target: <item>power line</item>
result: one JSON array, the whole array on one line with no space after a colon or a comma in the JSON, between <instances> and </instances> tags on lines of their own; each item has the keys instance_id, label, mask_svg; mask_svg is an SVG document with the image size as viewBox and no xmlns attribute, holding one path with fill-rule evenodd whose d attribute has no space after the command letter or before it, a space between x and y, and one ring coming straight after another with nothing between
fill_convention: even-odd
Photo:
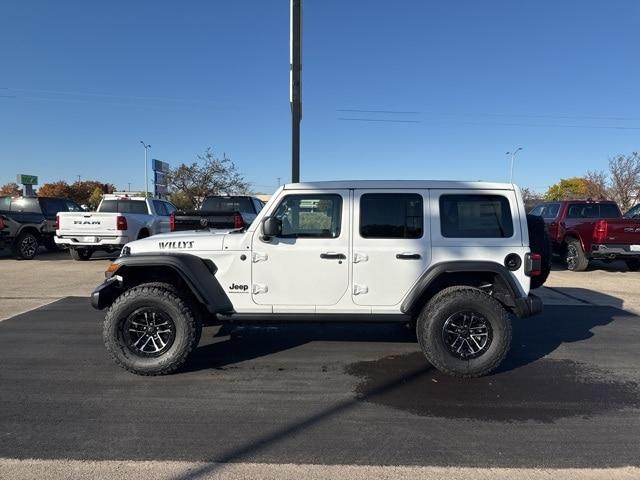
<instances>
[{"instance_id":1,"label":"power line","mask_svg":"<svg viewBox=\"0 0 640 480\"><path fill-rule=\"evenodd\" d=\"M397 123L423 123L419 120L410 120L390 119L386 119L364 118L358 118L338 117L338 120L345 121L350 121L373 122Z\"/></svg>"},{"instance_id":2,"label":"power line","mask_svg":"<svg viewBox=\"0 0 640 480\"><path fill-rule=\"evenodd\" d=\"M355 109L338 109L336 111L340 112L344 112L367 113L374 113L397 114L419 114L422 112L414 111L406 111L384 110L377 110Z\"/></svg>"}]
</instances>

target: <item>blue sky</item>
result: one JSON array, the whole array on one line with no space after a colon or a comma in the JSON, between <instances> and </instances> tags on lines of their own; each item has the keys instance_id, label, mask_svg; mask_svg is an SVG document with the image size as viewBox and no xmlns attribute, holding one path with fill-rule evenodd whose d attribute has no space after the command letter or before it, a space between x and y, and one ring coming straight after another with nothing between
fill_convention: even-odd
<instances>
[{"instance_id":1,"label":"blue sky","mask_svg":"<svg viewBox=\"0 0 640 480\"><path fill-rule=\"evenodd\" d=\"M640 69L637 27L640 17L640 1L604 1L372 1L308 0L304 1L303 103L301 179L508 179L507 151L522 145L515 167L515 182L541 190L558 179L606 167L608 157L640 148ZM133 188L143 187L143 149L138 140L152 144L151 156L174 164L190 161L208 146L231 157L256 190L269 192L290 178L289 41L288 0L106 1L3 1L0 16L0 183L14 180L16 173L37 174L44 181L94 178ZM348 112L343 110L380 110L394 113ZM340 119L399 120L403 122L348 120Z\"/></svg>"}]
</instances>

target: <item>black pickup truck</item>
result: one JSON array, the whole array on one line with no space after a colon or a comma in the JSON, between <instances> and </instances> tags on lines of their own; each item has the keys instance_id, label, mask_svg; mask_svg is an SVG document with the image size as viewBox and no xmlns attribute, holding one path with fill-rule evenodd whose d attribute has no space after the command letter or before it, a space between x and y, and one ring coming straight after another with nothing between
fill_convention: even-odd
<instances>
[{"instance_id":1,"label":"black pickup truck","mask_svg":"<svg viewBox=\"0 0 640 480\"><path fill-rule=\"evenodd\" d=\"M170 218L170 231L177 231L209 229L225 229L244 228L253 222L257 215L264 206L264 202L255 197L247 196L211 196L205 198L200 209L187 211L175 211Z\"/></svg>"},{"instance_id":2,"label":"black pickup truck","mask_svg":"<svg viewBox=\"0 0 640 480\"><path fill-rule=\"evenodd\" d=\"M43 245L49 250L54 251L59 249L54 241L56 216L58 212L82 211L81 207L73 201L65 198L47 197L29 197L23 196L19 197L1 196L0 201L0 249L10 248L15 256L22 259L31 259L36 256L39 246Z\"/></svg>"}]
</instances>

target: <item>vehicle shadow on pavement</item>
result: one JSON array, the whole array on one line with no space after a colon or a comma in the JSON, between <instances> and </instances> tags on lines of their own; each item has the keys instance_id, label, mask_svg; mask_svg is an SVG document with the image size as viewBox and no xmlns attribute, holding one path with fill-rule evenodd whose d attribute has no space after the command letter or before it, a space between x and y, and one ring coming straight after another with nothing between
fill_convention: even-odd
<instances>
[{"instance_id":1,"label":"vehicle shadow on pavement","mask_svg":"<svg viewBox=\"0 0 640 480\"><path fill-rule=\"evenodd\" d=\"M213 343L207 343L207 329L203 334L204 340L190 358L182 371L194 371L223 368L241 362L267 356L314 342L355 342L416 343L415 333L404 324L360 323L343 324L327 323L309 323L296 324L226 325L221 326L215 335Z\"/></svg>"}]
</instances>

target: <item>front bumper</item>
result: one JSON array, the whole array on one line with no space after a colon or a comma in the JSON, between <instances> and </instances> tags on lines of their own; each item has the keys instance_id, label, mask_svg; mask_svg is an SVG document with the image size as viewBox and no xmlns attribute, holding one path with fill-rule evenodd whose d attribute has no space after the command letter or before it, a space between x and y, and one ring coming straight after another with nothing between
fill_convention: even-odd
<instances>
[{"instance_id":1,"label":"front bumper","mask_svg":"<svg viewBox=\"0 0 640 480\"><path fill-rule=\"evenodd\" d=\"M94 289L94 290L91 294L91 305L96 309L101 310L112 304L115 299L122 291L122 286L121 279L115 275L114 276L107 278L104 282Z\"/></svg>"},{"instance_id":2,"label":"front bumper","mask_svg":"<svg viewBox=\"0 0 640 480\"><path fill-rule=\"evenodd\" d=\"M518 298L516 299L514 312L518 318L524 318L532 316L542 312L543 310L543 303L540 298L533 294L530 294L526 297Z\"/></svg>"}]
</instances>

